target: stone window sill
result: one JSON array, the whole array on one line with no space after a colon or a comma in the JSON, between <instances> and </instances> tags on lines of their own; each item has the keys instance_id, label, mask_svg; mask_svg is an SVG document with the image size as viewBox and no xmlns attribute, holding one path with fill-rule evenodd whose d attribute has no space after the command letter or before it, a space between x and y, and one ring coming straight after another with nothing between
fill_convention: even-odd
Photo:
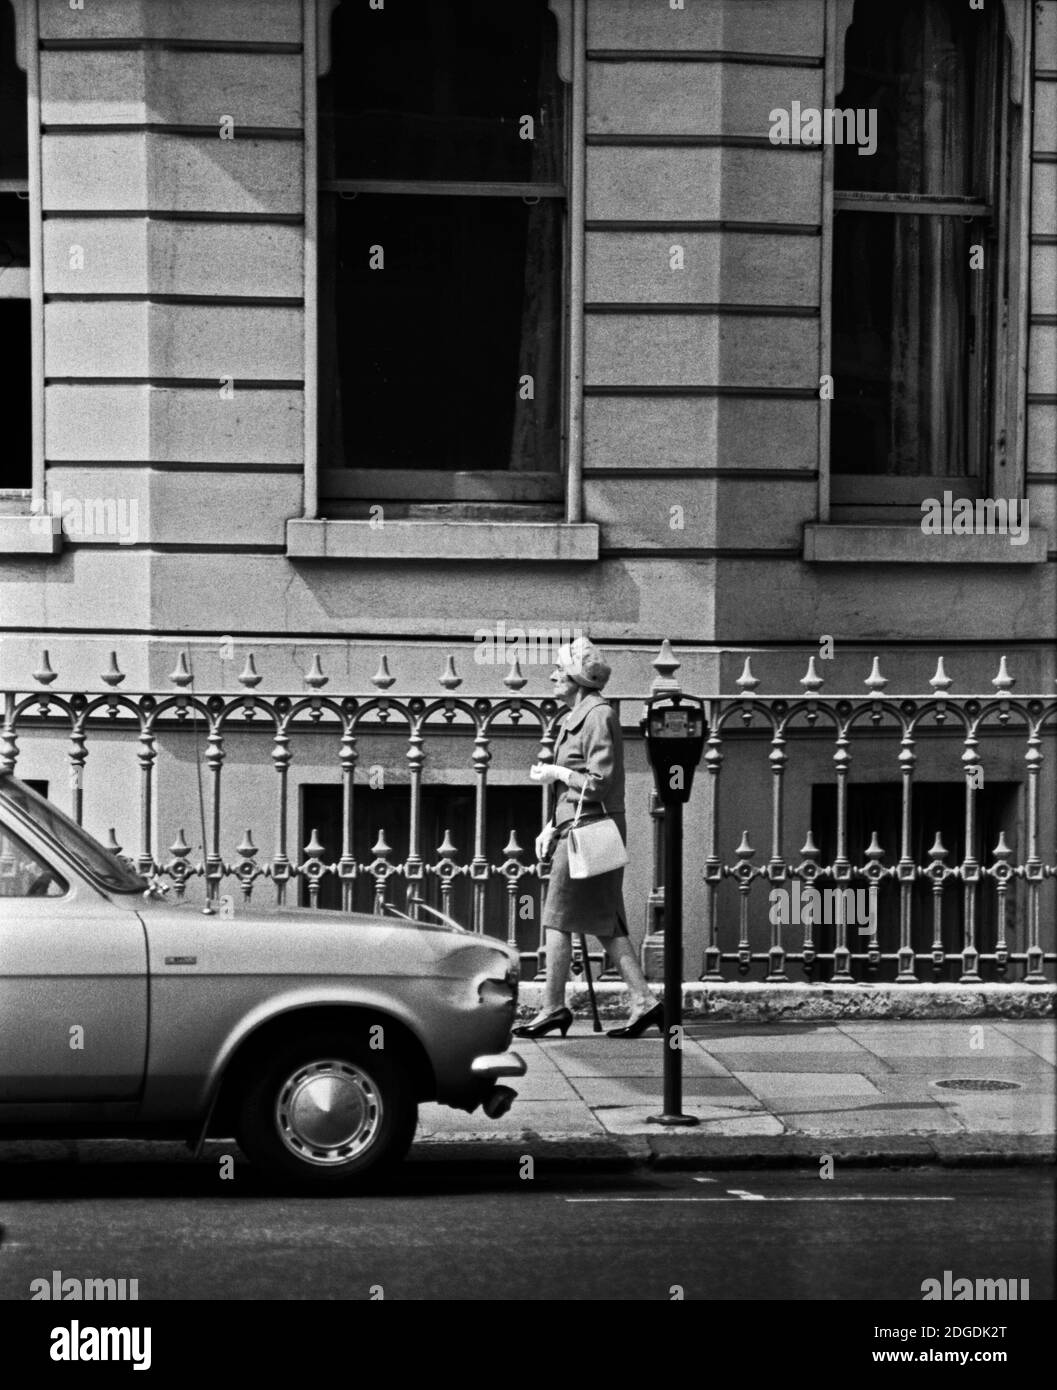
<instances>
[{"instance_id":1,"label":"stone window sill","mask_svg":"<svg viewBox=\"0 0 1057 1390\"><path fill-rule=\"evenodd\" d=\"M55 555L62 551L63 537L61 529L54 523L59 518L53 518L53 528L46 528L41 525L41 517L13 514L0 514L0 555L6 556Z\"/></svg>"},{"instance_id":2,"label":"stone window sill","mask_svg":"<svg viewBox=\"0 0 1057 1390\"><path fill-rule=\"evenodd\" d=\"M290 559L359 559L377 561L436 560L542 562L585 562L599 559L599 525L586 523L467 521L421 521L386 519L382 525L363 520L293 520L287 521L286 552Z\"/></svg>"},{"instance_id":3,"label":"stone window sill","mask_svg":"<svg viewBox=\"0 0 1057 1390\"><path fill-rule=\"evenodd\" d=\"M1047 560L1047 537L1042 529L1030 529L1024 544L1013 544L1009 535L932 535L923 533L918 525L844 524L807 524L804 529L803 559L811 563L873 564L878 563L909 564L1005 565L1038 564Z\"/></svg>"}]
</instances>

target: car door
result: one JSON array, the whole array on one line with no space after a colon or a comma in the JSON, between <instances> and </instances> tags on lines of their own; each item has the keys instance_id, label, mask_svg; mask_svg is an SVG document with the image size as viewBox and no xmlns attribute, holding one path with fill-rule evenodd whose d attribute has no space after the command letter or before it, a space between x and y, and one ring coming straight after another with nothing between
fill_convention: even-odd
<instances>
[{"instance_id":1,"label":"car door","mask_svg":"<svg viewBox=\"0 0 1057 1390\"><path fill-rule=\"evenodd\" d=\"M135 909L138 899L109 898L62 861L0 823L0 1115L4 1104L125 1101L136 1096L142 1088L147 1050L147 963L144 927Z\"/></svg>"}]
</instances>

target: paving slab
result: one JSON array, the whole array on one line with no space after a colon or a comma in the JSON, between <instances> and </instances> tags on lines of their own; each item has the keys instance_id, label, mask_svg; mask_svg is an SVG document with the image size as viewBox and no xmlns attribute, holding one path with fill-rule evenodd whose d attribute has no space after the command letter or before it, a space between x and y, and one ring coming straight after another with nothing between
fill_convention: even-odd
<instances>
[{"instance_id":1,"label":"paving slab","mask_svg":"<svg viewBox=\"0 0 1057 1390\"><path fill-rule=\"evenodd\" d=\"M1037 1096L1037 1108L1026 1109L1023 1098L1018 1098L1009 1093L965 1094L958 1093L943 1103L946 1110L966 1131L1042 1136L1052 1136L1055 1128L1055 1110L1053 1097Z\"/></svg>"},{"instance_id":2,"label":"paving slab","mask_svg":"<svg viewBox=\"0 0 1057 1390\"><path fill-rule=\"evenodd\" d=\"M877 1099L881 1093L869 1078L858 1073L800 1072L746 1072L735 1075L752 1093L768 1101L773 1097L801 1098L822 1096L831 1098L864 1096Z\"/></svg>"},{"instance_id":3,"label":"paving slab","mask_svg":"<svg viewBox=\"0 0 1057 1390\"><path fill-rule=\"evenodd\" d=\"M420 1106L419 1134L424 1138L446 1133L461 1135L482 1133L487 1137L507 1136L531 1130L544 1134L587 1134L601 1132L601 1126L588 1107L580 1100L519 1100L506 1115L497 1120L491 1120L480 1112L472 1114L431 1103Z\"/></svg>"},{"instance_id":4,"label":"paving slab","mask_svg":"<svg viewBox=\"0 0 1057 1390\"><path fill-rule=\"evenodd\" d=\"M892 1072L892 1063L862 1047L846 1053L832 1051L807 1053L794 1050L776 1049L768 1052L758 1051L740 1052L726 1051L716 1054L716 1058L733 1073L748 1072L768 1072L779 1068L784 1072L817 1072L823 1067L827 1073L847 1073L873 1075L886 1075Z\"/></svg>"},{"instance_id":5,"label":"paving slab","mask_svg":"<svg viewBox=\"0 0 1057 1390\"><path fill-rule=\"evenodd\" d=\"M783 1133L783 1126L777 1118L764 1112L740 1114L733 1109L703 1104L693 1100L685 1100L681 1113L696 1117L701 1124L692 1131L695 1135L702 1133L723 1134L753 1139L757 1136L776 1135ZM650 1123L650 1116L657 1115L663 1109L659 1102L649 1106L631 1106L599 1110L598 1115L607 1132L615 1134L643 1133L648 1135L656 1132L662 1127Z\"/></svg>"},{"instance_id":6,"label":"paving slab","mask_svg":"<svg viewBox=\"0 0 1057 1390\"><path fill-rule=\"evenodd\" d=\"M907 1054L890 1058L884 1074L913 1075L925 1075L938 1078L1038 1078L1048 1084L1053 1084L1054 1070L1044 1060L1024 1050L1019 1056L1008 1054L989 1055L980 1052L921 1055Z\"/></svg>"},{"instance_id":7,"label":"paving slab","mask_svg":"<svg viewBox=\"0 0 1057 1390\"><path fill-rule=\"evenodd\" d=\"M883 1124L875 1108L852 1110L778 1111L778 1117L788 1131L828 1138L855 1135L872 1136L891 1128ZM896 1137L918 1134L931 1135L947 1132L966 1133L961 1125L941 1107L899 1108ZM885 1111L886 1115L891 1117L892 1111Z\"/></svg>"},{"instance_id":8,"label":"paving slab","mask_svg":"<svg viewBox=\"0 0 1057 1390\"><path fill-rule=\"evenodd\" d=\"M517 1093L519 1098L517 1104L527 1101L574 1101L578 1099L578 1094L566 1076L555 1068L545 1070L537 1067L531 1061L526 1075L508 1082Z\"/></svg>"},{"instance_id":9,"label":"paving slab","mask_svg":"<svg viewBox=\"0 0 1057 1390\"><path fill-rule=\"evenodd\" d=\"M1019 1056L1026 1051L1015 1039L1015 1034L1004 1033L988 1023L967 1019L958 1022L939 1021L926 1024L901 1022L845 1023L839 1025L843 1032L877 1055L894 1059L907 1055L925 1056L986 1054L992 1056Z\"/></svg>"},{"instance_id":10,"label":"paving slab","mask_svg":"<svg viewBox=\"0 0 1057 1390\"><path fill-rule=\"evenodd\" d=\"M564 1075L572 1079L583 1077L608 1077L626 1075L633 1070L635 1074L661 1077L663 1073L663 1055L659 1051L651 1055L638 1055L617 1065L611 1059L571 1054L563 1054L557 1058L557 1065ZM695 1075L725 1077L730 1074L727 1068L716 1060L697 1050L683 1049L683 1076Z\"/></svg>"},{"instance_id":11,"label":"paving slab","mask_svg":"<svg viewBox=\"0 0 1057 1390\"><path fill-rule=\"evenodd\" d=\"M660 1101L662 1094L662 1078L655 1076L617 1078L579 1077L571 1083L585 1103L594 1108L602 1106L629 1105ZM683 1094L688 1097L705 1098L726 1104L737 1103L759 1109L761 1102L734 1078L702 1076L688 1076L683 1079Z\"/></svg>"},{"instance_id":12,"label":"paving slab","mask_svg":"<svg viewBox=\"0 0 1057 1390\"><path fill-rule=\"evenodd\" d=\"M1052 1020L1041 1022L1027 1021L1013 1025L995 1024L997 1031L1014 1040L1021 1046L1035 1053L1051 1065L1057 1065L1057 1023Z\"/></svg>"},{"instance_id":13,"label":"paving slab","mask_svg":"<svg viewBox=\"0 0 1057 1390\"><path fill-rule=\"evenodd\" d=\"M708 1052L721 1056L728 1052L753 1053L773 1053L788 1049L804 1055L815 1053L839 1053L854 1055L864 1050L860 1042L835 1024L811 1029L784 1030L778 1029L763 1035L748 1031L732 1031L728 1037L717 1038L707 1035L695 1035L694 1040Z\"/></svg>"}]
</instances>

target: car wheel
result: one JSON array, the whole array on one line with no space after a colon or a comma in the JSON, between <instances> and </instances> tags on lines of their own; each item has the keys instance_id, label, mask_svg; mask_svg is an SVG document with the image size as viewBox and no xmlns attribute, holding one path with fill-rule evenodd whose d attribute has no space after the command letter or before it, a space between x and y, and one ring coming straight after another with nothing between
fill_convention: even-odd
<instances>
[{"instance_id":1,"label":"car wheel","mask_svg":"<svg viewBox=\"0 0 1057 1390\"><path fill-rule=\"evenodd\" d=\"M398 1060L356 1045L339 1033L324 1033L288 1046L263 1063L252 1077L239 1108L238 1139L250 1160L272 1179L317 1191L335 1191L355 1188L391 1169L402 1160L413 1138L417 1123L417 1106L411 1079Z\"/></svg>"}]
</instances>

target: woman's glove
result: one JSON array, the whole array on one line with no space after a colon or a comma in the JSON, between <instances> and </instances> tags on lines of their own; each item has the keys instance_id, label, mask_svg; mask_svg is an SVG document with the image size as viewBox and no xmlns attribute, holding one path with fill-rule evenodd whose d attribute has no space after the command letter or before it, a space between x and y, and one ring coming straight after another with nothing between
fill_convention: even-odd
<instances>
[{"instance_id":1,"label":"woman's glove","mask_svg":"<svg viewBox=\"0 0 1057 1390\"><path fill-rule=\"evenodd\" d=\"M537 763L532 766L529 773L530 779L543 785L547 785L559 781L567 785L569 780L568 769L552 763Z\"/></svg>"},{"instance_id":2,"label":"woman's glove","mask_svg":"<svg viewBox=\"0 0 1057 1390\"><path fill-rule=\"evenodd\" d=\"M548 823L536 838L535 845L537 860L541 862L551 857L557 837L557 830L553 823Z\"/></svg>"}]
</instances>

